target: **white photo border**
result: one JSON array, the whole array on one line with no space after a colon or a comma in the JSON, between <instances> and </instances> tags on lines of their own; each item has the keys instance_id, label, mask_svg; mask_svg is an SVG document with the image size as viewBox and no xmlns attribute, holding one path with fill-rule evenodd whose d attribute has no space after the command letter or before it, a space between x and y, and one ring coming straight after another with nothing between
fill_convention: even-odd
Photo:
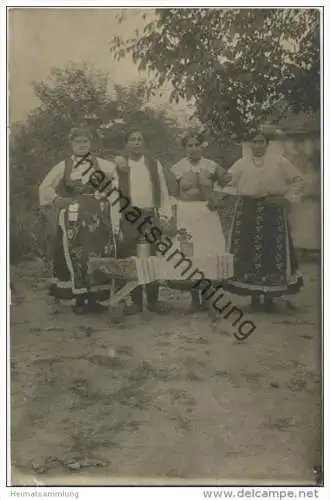
<instances>
[{"instance_id":1,"label":"white photo border","mask_svg":"<svg viewBox=\"0 0 330 500\"><path fill-rule=\"evenodd\" d=\"M9 311L10 307L9 264L9 187L8 140L9 125L8 114L8 76L7 41L8 37L7 14L9 8L114 8L128 8L133 9L164 7L203 7L197 2L182 2L178 5L163 0L153 1L118 2L114 5L105 1L66 1L62 0L45 2L35 0L34 2L10 1L1 2L0 12L1 62L2 66L1 79L1 102L0 111L2 130L0 138L0 152L1 156L0 183L1 194L0 227L7 229L1 232L1 257L0 264L1 302L0 319L1 323L0 348L1 361L0 366L1 398L0 402L1 414L0 441L0 498L8 499L13 496L12 491L20 492L29 488L10 488L10 399L9 394L10 386L10 362ZM323 19L323 26L321 40L322 60L322 101L321 105L322 121L322 208L322 262L323 266L322 281L322 301L323 349L322 353L323 379L323 417L324 439L324 487L317 490L319 494L317 498L330 498L330 456L329 451L330 435L329 431L330 413L329 407L330 379L329 375L330 353L329 331L330 327L330 287L325 277L330 275L330 265L324 257L328 242L330 247L328 216L330 216L330 177L325 175L325 165L330 159L330 91L330 65L325 55L330 54L330 6L329 2L291 1L289 5L283 1L272 1L270 6L260 1L247 3L235 1L221 3L209 1L205 7L231 8L236 7L252 8L291 7L319 8ZM146 499L156 497L167 499L169 493L175 499L186 495L190 498L202 498L206 485L192 488L173 486L169 492L166 487L155 487L151 488L141 487L134 489L134 496ZM94 493L103 498L109 498L108 488L99 487L59 488L51 487L43 488L39 486L37 491L79 491L79 498L90 498ZM110 495L114 498L123 498L133 492L133 487L112 488ZM226 490L236 492L243 487L226 488ZM261 488L246 487L247 490L263 491ZM270 491L274 488L265 488L264 491ZM288 490L281 487L280 490Z\"/></svg>"}]
</instances>

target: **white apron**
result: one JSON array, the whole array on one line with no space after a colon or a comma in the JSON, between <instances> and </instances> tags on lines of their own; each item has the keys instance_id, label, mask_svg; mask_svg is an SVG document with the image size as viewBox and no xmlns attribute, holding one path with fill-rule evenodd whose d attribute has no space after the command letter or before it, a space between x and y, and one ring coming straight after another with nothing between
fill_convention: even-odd
<instances>
[{"instance_id":1,"label":"white apron","mask_svg":"<svg viewBox=\"0 0 330 500\"><path fill-rule=\"evenodd\" d=\"M222 255L225 253L225 240L219 217L216 211L210 211L207 207L207 202L203 201L183 201L179 200L177 207L177 225L178 229L185 228L192 237L193 247L193 256L202 257Z\"/></svg>"}]
</instances>

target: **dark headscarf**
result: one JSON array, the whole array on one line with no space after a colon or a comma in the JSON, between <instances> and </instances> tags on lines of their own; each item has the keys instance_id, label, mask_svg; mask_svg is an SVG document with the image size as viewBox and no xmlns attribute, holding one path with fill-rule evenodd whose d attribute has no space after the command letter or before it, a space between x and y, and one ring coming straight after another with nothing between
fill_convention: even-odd
<instances>
[{"instance_id":1,"label":"dark headscarf","mask_svg":"<svg viewBox=\"0 0 330 500\"><path fill-rule=\"evenodd\" d=\"M259 128L257 127L252 127L246 132L245 136L245 140L249 141L247 142L251 142L258 136L260 136L264 138L267 143L269 142L269 138L265 132Z\"/></svg>"},{"instance_id":2,"label":"dark headscarf","mask_svg":"<svg viewBox=\"0 0 330 500\"><path fill-rule=\"evenodd\" d=\"M85 137L92 141L93 137L93 136L90 130L87 126L78 126L80 127L75 127L71 129L69 136L69 140L71 141L78 137Z\"/></svg>"}]
</instances>

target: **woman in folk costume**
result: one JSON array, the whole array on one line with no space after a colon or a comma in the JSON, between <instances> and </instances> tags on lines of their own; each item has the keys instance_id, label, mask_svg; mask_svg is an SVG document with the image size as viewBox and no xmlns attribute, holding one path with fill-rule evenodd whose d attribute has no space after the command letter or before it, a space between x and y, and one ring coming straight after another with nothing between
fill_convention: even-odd
<instances>
[{"instance_id":1,"label":"woman in folk costume","mask_svg":"<svg viewBox=\"0 0 330 500\"><path fill-rule=\"evenodd\" d=\"M225 171L213 161L202 156L203 135L193 130L187 133L183 141L187 155L172 167L171 171L177 182L177 228L186 230L193 244L193 256L202 257L221 255L225 252L225 240L217 208L216 197L214 189L216 181L220 182ZM205 301L201 292L197 290L191 290L192 301L189 312L193 312L205 306Z\"/></svg>"},{"instance_id":2,"label":"woman in folk costume","mask_svg":"<svg viewBox=\"0 0 330 500\"><path fill-rule=\"evenodd\" d=\"M299 270L296 253L293 246L288 217L290 202L298 201L303 188L303 179L298 169L282 156L267 153L268 139L255 129L251 129L249 136L250 145L252 154L237 161L229 170L231 178L230 185L237 190L238 199L235 207L234 216L228 243L228 251L234 255L234 277L230 279L224 284L224 288L231 292L252 297L251 303L252 309L257 310L261 307L260 298L264 296L264 308L268 311L274 310L274 297L278 297L284 294L293 294L298 292L303 284L303 280Z\"/></svg>"},{"instance_id":3,"label":"woman in folk costume","mask_svg":"<svg viewBox=\"0 0 330 500\"><path fill-rule=\"evenodd\" d=\"M123 157L116 157L115 161L117 165L120 193L129 200L131 206L141 214L139 218L162 229L168 226L173 217L175 200L170 197L167 182L163 168L159 161L148 154L144 135L139 128L131 128L126 137L126 151ZM137 255L138 244L145 243L149 246L150 255L156 255L156 244L149 244L146 237L148 226L142 231L139 229L140 225L132 222L125 217L124 207L121 202L120 241L118 245L118 253L121 258L125 258ZM164 312L158 302L159 290L159 284L154 282L146 285L147 306L150 311L158 313ZM127 314L135 314L143 310L143 286L138 286L131 294L133 305L125 310Z\"/></svg>"},{"instance_id":4,"label":"woman in folk costume","mask_svg":"<svg viewBox=\"0 0 330 500\"><path fill-rule=\"evenodd\" d=\"M89 256L116 256L115 239L115 233L118 229L119 219L118 209L111 207L109 201L98 192L97 187L104 178L116 178L116 169L115 164L98 158L91 153L92 139L90 131L85 127L72 129L70 136L72 155L54 167L48 174L39 188L40 205L45 208L56 225L56 234L53 252L53 277L51 289L51 295L60 299L77 299L73 311L79 315L89 311L97 312L102 310L104 306L99 303L109 298L112 283L93 285L89 283L87 275L87 267Z\"/></svg>"}]
</instances>

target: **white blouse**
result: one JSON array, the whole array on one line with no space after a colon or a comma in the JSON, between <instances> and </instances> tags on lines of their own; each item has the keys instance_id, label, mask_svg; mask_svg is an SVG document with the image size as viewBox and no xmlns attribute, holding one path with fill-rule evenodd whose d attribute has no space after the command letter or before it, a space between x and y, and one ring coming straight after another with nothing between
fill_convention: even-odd
<instances>
[{"instance_id":1,"label":"white blouse","mask_svg":"<svg viewBox=\"0 0 330 500\"><path fill-rule=\"evenodd\" d=\"M196 164L191 163L187 157L183 158L170 169L177 180L181 179L184 175L184 174L188 173L192 171L198 173L204 173L210 176L214 175L217 168L217 164L213 161L209 159L202 157L198 163Z\"/></svg>"},{"instance_id":2,"label":"white blouse","mask_svg":"<svg viewBox=\"0 0 330 500\"><path fill-rule=\"evenodd\" d=\"M304 180L300 171L288 160L283 156L271 154L266 154L262 159L254 161L252 157L248 156L241 158L228 170L232 177L229 185L236 189L237 195L260 197L274 195L283 195L291 201L298 201L303 191Z\"/></svg>"}]
</instances>

